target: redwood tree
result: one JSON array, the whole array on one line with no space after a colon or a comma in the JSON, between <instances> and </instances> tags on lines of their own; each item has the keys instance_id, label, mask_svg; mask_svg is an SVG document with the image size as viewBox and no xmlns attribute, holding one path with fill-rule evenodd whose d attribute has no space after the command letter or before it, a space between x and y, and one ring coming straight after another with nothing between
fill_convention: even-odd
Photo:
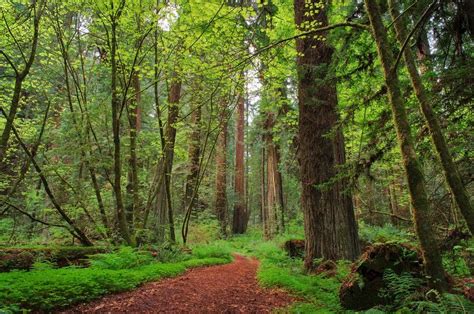
<instances>
[{"instance_id":1,"label":"redwood tree","mask_svg":"<svg viewBox=\"0 0 474 314\"><path fill-rule=\"evenodd\" d=\"M332 76L331 64L333 49L325 39L325 33L321 33L318 38L310 36L298 38L296 42L297 53L299 123L298 127L299 147L298 159L300 164L301 182L302 187L301 203L304 214L305 236L305 269L309 271L313 269L313 262L314 258L335 259L355 259L359 253L359 247L356 223L351 198L346 181L338 179L338 166L345 162L344 143L341 130L336 128L338 120L336 83ZM328 25L327 7L321 7L321 1L294 0L295 21L298 29L307 31L314 23L323 27Z\"/></svg>"},{"instance_id":2,"label":"redwood tree","mask_svg":"<svg viewBox=\"0 0 474 314\"><path fill-rule=\"evenodd\" d=\"M248 215L245 199L245 178L244 155L245 148L244 139L245 111L245 104L243 96L241 94L238 99L237 108L236 130L235 167L235 191L236 199L234 207L232 230L234 234L241 234L245 232L247 227Z\"/></svg>"},{"instance_id":3,"label":"redwood tree","mask_svg":"<svg viewBox=\"0 0 474 314\"><path fill-rule=\"evenodd\" d=\"M221 236L227 236L227 221L228 217L227 212L227 196L226 192L227 178L227 138L228 128L226 104L223 100L220 106L220 131L218 135L216 150L216 170L215 193L215 212L220 225L220 230Z\"/></svg>"}]
</instances>

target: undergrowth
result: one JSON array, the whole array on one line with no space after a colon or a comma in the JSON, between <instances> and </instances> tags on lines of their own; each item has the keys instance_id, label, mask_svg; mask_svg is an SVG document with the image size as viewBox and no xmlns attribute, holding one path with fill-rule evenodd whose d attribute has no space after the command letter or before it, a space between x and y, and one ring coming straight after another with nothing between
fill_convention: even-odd
<instances>
[{"instance_id":1,"label":"undergrowth","mask_svg":"<svg viewBox=\"0 0 474 314\"><path fill-rule=\"evenodd\" d=\"M55 269L46 263L35 263L36 268L31 271L14 271L7 273L0 273L0 313L18 312L26 310L48 311L69 306L76 303L90 301L106 294L129 290L145 282L178 275L182 273L188 268L208 265L223 264L231 260L230 254L225 252L218 253L216 249L211 247L207 248L202 247L196 249L196 254L181 254L180 261L172 261L165 263L156 261L150 252L136 251L130 248L122 248L118 252L109 254L99 254L92 257L91 268L68 267L59 269Z\"/></svg>"},{"instance_id":2,"label":"undergrowth","mask_svg":"<svg viewBox=\"0 0 474 314\"><path fill-rule=\"evenodd\" d=\"M296 258L290 258L283 249L284 242L289 239L300 239L304 238L301 227L290 224L288 232L270 241L263 241L261 230L251 229L244 235L235 236L227 241L219 240L212 244L228 251L230 246L232 250L241 254L258 258L261 263L257 275L260 284L265 287L277 287L282 288L303 299L285 310L295 313L330 313L351 312L342 308L339 299L339 290L342 280L350 273L350 261L339 261L336 276L329 277L324 274L316 275L309 275L303 272L303 260ZM388 306L378 307L366 311L366 313L474 313L474 305L461 295L445 293L441 294L436 291L420 292L421 281L407 274L396 275L392 270L387 270L385 276L390 284L381 293L394 302ZM380 242L413 243L413 235L390 225L382 227L374 227L366 225L361 227L361 238L368 242ZM465 265L458 261L455 273L464 275L469 273ZM470 247L469 243L463 246Z\"/></svg>"}]
</instances>

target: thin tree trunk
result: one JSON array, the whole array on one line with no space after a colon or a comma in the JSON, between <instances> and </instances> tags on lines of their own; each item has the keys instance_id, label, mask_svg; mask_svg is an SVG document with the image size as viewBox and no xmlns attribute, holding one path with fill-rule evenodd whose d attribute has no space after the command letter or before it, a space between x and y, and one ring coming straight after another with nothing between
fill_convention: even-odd
<instances>
[{"instance_id":1,"label":"thin tree trunk","mask_svg":"<svg viewBox=\"0 0 474 314\"><path fill-rule=\"evenodd\" d=\"M92 246L93 244L88 238L87 236L75 223L67 214L61 206L57 200L49 186L49 184L46 178L43 173L44 173L39 165L24 143L21 139L15 127L12 125L12 130L14 134L20 145L29 158L38 174L43 185L46 193L54 207L61 217L70 227L69 231L73 237L77 238L80 242L82 244L86 246Z\"/></svg>"},{"instance_id":2,"label":"thin tree trunk","mask_svg":"<svg viewBox=\"0 0 474 314\"><path fill-rule=\"evenodd\" d=\"M320 40L309 36L297 39L298 100L299 104L299 156L302 190L301 201L304 214L305 234L305 269L310 272L314 267L313 260L317 258L332 259L347 259L354 260L359 254L359 244L353 207L347 181L337 179L338 172L337 167L345 162L344 143L341 129L335 130L338 120L336 82L331 79L332 73L330 66L333 50L325 40ZM312 23L318 23L323 27L328 25L328 21L325 8L311 9L312 5L320 5L321 1L294 0L294 4L296 25L299 29L303 29Z\"/></svg>"},{"instance_id":3,"label":"thin tree trunk","mask_svg":"<svg viewBox=\"0 0 474 314\"><path fill-rule=\"evenodd\" d=\"M137 137L141 128L141 109L140 105L141 101L140 82L137 71L136 73L135 71L133 79L133 85L135 96L132 106L129 106L130 144L129 150L130 149L128 177L127 192L128 198L127 211L126 215L129 226L133 226L137 225L139 216L139 189L138 168L137 145Z\"/></svg>"},{"instance_id":4,"label":"thin tree trunk","mask_svg":"<svg viewBox=\"0 0 474 314\"><path fill-rule=\"evenodd\" d=\"M381 61L383 69L394 121L408 183L416 231L419 238L427 274L430 276L429 281L431 286L441 291L446 289L446 282L440 253L438 248L438 244L435 237L434 222L430 215L431 210L426 191L423 173L414 149L410 126L400 90L400 86L397 73L391 69L394 63L391 47L388 41L387 35L376 0L365 0L365 4Z\"/></svg>"},{"instance_id":5,"label":"thin tree trunk","mask_svg":"<svg viewBox=\"0 0 474 314\"><path fill-rule=\"evenodd\" d=\"M221 129L218 136L216 154L216 171L215 194L215 212L220 225L221 236L226 237L227 235L228 216L227 209L227 195L226 191L227 183L227 138L228 132L227 109L226 103L222 100L220 108L220 119Z\"/></svg>"},{"instance_id":6,"label":"thin tree trunk","mask_svg":"<svg viewBox=\"0 0 474 314\"><path fill-rule=\"evenodd\" d=\"M185 189L184 208L188 206L193 197L194 190L196 186L200 170L200 166L201 142L200 144L201 136L201 107L202 106L198 105L193 108L193 111L191 117L191 125L192 129L189 137L188 162L188 172L185 185ZM191 210L193 210L195 206L197 198L195 197L191 206Z\"/></svg>"},{"instance_id":7,"label":"thin tree trunk","mask_svg":"<svg viewBox=\"0 0 474 314\"><path fill-rule=\"evenodd\" d=\"M237 107L236 136L236 150L235 181L235 189L236 201L234 207L232 231L235 234L244 234L247 228L248 216L245 200L245 179L244 152L245 148L244 137L245 115L245 104L243 96L241 94L238 99Z\"/></svg>"},{"instance_id":8,"label":"thin tree trunk","mask_svg":"<svg viewBox=\"0 0 474 314\"><path fill-rule=\"evenodd\" d=\"M266 218L267 212L266 208L267 210L266 204L267 202L266 195L266 150L265 145L262 145L261 152L261 176L260 174L261 180L261 198L260 196L261 204L261 212L260 221L263 226L264 230L264 235L265 233L265 224L268 219ZM262 143L265 143L265 140L263 138Z\"/></svg>"},{"instance_id":9,"label":"thin tree trunk","mask_svg":"<svg viewBox=\"0 0 474 314\"><path fill-rule=\"evenodd\" d=\"M114 151L113 155L114 163L114 184L113 188L116 202L116 212L120 234L127 244L132 246L133 242L129 230L124 206L121 183L122 169L120 139L120 122L121 102L118 95L119 92L117 88L117 77L118 75L116 55L117 45L117 24L123 8L124 3L123 1L117 11L112 13L111 30L111 82L112 98L111 102L112 110L112 124Z\"/></svg>"},{"instance_id":10,"label":"thin tree trunk","mask_svg":"<svg viewBox=\"0 0 474 314\"><path fill-rule=\"evenodd\" d=\"M470 201L468 193L462 181L461 177L457 168L453 161L437 118L430 103L429 98L425 89L421 78L418 72L413 54L410 48L406 48L403 53L404 58L412 84L414 90L420 106L420 109L424 116L430 132L432 142L437 152L437 156L440 160L442 165L445 178L453 194L455 201L466 221L470 231L474 236L474 209ZM392 0L389 3L391 15L395 21L395 28L398 41L402 45L406 38L406 31L403 16L396 20L395 19L399 14L398 5Z\"/></svg>"},{"instance_id":11,"label":"thin tree trunk","mask_svg":"<svg viewBox=\"0 0 474 314\"><path fill-rule=\"evenodd\" d=\"M28 75L36 57L36 53L39 37L39 28L44 6L46 2L41 0L39 1L33 1L33 10L34 14L33 19L33 33L30 53L25 63L24 67L21 71L15 66L7 55L2 52L3 57L7 59L7 61L15 72L15 82L13 94L8 115L5 115L6 119L5 126L0 139L0 171L4 170L4 166L3 161L5 157L8 146L8 143L16 114L18 110L21 97L22 84Z\"/></svg>"},{"instance_id":12,"label":"thin tree trunk","mask_svg":"<svg viewBox=\"0 0 474 314\"><path fill-rule=\"evenodd\" d=\"M171 173L173 165L175 140L176 138L176 131L175 124L177 121L179 114L179 105L181 90L181 81L175 77L172 78L168 99L168 119L164 135L165 139L165 145L163 153L164 153L160 176L164 176L163 183L165 184L160 184L159 192L157 197L158 213L162 212L167 212L167 217L169 230L170 240L174 242L176 240L174 226L174 217L173 212L170 186L171 182ZM164 217L161 213L158 217Z\"/></svg>"}]
</instances>

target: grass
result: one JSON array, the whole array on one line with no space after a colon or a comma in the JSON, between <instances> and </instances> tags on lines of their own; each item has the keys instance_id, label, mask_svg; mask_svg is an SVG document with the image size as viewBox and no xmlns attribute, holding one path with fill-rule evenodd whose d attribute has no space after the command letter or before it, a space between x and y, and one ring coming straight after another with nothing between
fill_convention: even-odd
<instances>
[{"instance_id":1,"label":"grass","mask_svg":"<svg viewBox=\"0 0 474 314\"><path fill-rule=\"evenodd\" d=\"M145 282L179 275L189 268L209 265L224 264L232 260L229 253L217 252L215 248L199 248L196 255L189 255L181 261L164 263L154 261L148 252L137 252L129 248L125 248L116 253L102 254L94 257L91 268L79 268L69 267L58 269L49 268L43 264L39 268L28 272L24 271L16 271L0 274L0 312L19 312L25 310L35 310L48 311L95 299L107 294L130 290Z\"/></svg>"}]
</instances>

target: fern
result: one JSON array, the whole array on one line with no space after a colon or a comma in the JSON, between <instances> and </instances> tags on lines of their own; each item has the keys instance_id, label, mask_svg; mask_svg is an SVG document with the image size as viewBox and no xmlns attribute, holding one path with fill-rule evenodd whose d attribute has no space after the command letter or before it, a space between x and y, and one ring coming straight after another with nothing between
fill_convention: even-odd
<instances>
[{"instance_id":1,"label":"fern","mask_svg":"<svg viewBox=\"0 0 474 314\"><path fill-rule=\"evenodd\" d=\"M393 307L396 308L400 307L405 301L415 299L419 296L417 292L421 286L423 282L421 279L413 277L410 273L404 272L400 274L395 273L392 269L389 268L384 271L383 279L386 285L379 293L380 297L390 300Z\"/></svg>"}]
</instances>

